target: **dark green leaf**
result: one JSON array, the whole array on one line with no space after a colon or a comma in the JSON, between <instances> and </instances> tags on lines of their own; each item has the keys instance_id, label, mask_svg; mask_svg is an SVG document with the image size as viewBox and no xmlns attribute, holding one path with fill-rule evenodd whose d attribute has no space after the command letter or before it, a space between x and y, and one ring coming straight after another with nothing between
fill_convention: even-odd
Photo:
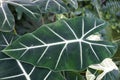
<instances>
[{"instance_id":1,"label":"dark green leaf","mask_svg":"<svg viewBox=\"0 0 120 80\"><path fill-rule=\"evenodd\" d=\"M68 71L64 71L66 72L63 72L63 76L64 76L66 80L85 80L84 77L79 73L81 72L74 72L70 71L72 72Z\"/></svg>"},{"instance_id":2,"label":"dark green leaf","mask_svg":"<svg viewBox=\"0 0 120 80\"><path fill-rule=\"evenodd\" d=\"M9 31L13 30L14 26L15 26L14 17L8 7L7 3L2 2L2 4L0 1L0 31Z\"/></svg>"},{"instance_id":3,"label":"dark green leaf","mask_svg":"<svg viewBox=\"0 0 120 80\"><path fill-rule=\"evenodd\" d=\"M43 12L47 12L56 13L61 13L69 11L67 10L67 6L65 4L62 0L37 0L33 2L35 4L33 5L38 5L40 10Z\"/></svg>"},{"instance_id":4,"label":"dark green leaf","mask_svg":"<svg viewBox=\"0 0 120 80\"><path fill-rule=\"evenodd\" d=\"M15 25L15 20L13 15L11 11L8 6L8 4L18 7L19 7L19 10L16 11L22 11L28 15L30 15L28 16L34 18L38 19L39 18L38 15L39 17L39 12L37 12L33 11L26 7L26 6L30 6L30 2L26 1L14 0L4 0L0 1L0 31L8 32L13 30L13 29ZM37 10L36 8L35 10Z\"/></svg>"},{"instance_id":5,"label":"dark green leaf","mask_svg":"<svg viewBox=\"0 0 120 80\"><path fill-rule=\"evenodd\" d=\"M47 69L43 68L38 68L34 66L27 64L23 63L19 62L21 61L15 60L7 56L1 52L2 49L12 43L13 40L16 39L16 36L10 33L0 33L0 40L1 38L0 43L0 80L64 80L64 79L59 72L53 72Z\"/></svg>"},{"instance_id":6,"label":"dark green leaf","mask_svg":"<svg viewBox=\"0 0 120 80\"><path fill-rule=\"evenodd\" d=\"M55 70L82 70L89 66L91 64L100 62L107 57L112 57L115 52L116 52L117 46L114 44L108 41L100 39L101 40L96 40L93 34L103 29L107 26L106 22L103 21L98 19L85 17L79 17L68 20L61 20L51 24L41 26L40 28L32 33L27 34L23 36L17 40L12 44L2 51L8 55L25 62L30 63L36 66L48 68Z\"/></svg>"}]
</instances>

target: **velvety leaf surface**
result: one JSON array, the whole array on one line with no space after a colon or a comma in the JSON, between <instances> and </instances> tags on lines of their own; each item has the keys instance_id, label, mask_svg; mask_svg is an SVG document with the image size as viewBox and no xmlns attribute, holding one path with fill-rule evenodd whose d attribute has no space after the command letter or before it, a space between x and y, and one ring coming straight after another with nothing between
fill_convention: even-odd
<instances>
[{"instance_id":1,"label":"velvety leaf surface","mask_svg":"<svg viewBox=\"0 0 120 80\"><path fill-rule=\"evenodd\" d=\"M75 18L67 20L61 20L51 24L41 26L41 27L32 33L29 33L21 37L12 44L3 50L3 52L10 56L25 62L32 64L36 66L48 68L54 70L82 70L89 66L91 64L97 63L101 62L104 58L113 56L113 55L116 51L117 47L116 45L108 41L100 39L101 40L97 40L93 38L91 40L90 38L93 33L95 33L103 29L107 26L107 23L101 20L93 18L83 17L78 17L76 18Z\"/></svg>"}]
</instances>

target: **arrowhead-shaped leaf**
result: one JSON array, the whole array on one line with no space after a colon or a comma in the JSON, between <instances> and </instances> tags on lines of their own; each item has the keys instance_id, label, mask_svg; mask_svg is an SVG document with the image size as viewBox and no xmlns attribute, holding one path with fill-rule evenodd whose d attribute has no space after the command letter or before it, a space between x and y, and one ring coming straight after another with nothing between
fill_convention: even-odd
<instances>
[{"instance_id":1,"label":"arrowhead-shaped leaf","mask_svg":"<svg viewBox=\"0 0 120 80\"><path fill-rule=\"evenodd\" d=\"M40 28L32 33L29 33L23 36L18 39L5 49L4 48L3 52L10 56L28 63L30 63L36 66L49 68L55 70L82 70L89 66L91 64L97 63L101 62L104 58L113 56L117 48L116 49L116 45L110 42L102 40L96 40L90 39L89 40L90 36L99 31L107 26L107 23L101 20L93 18L83 17L79 17L68 20L62 20L46 25L41 26Z\"/></svg>"},{"instance_id":2,"label":"arrowhead-shaped leaf","mask_svg":"<svg viewBox=\"0 0 120 80\"><path fill-rule=\"evenodd\" d=\"M59 72L53 72L48 69L42 68L38 68L34 66L24 63L22 63L19 61L11 58L2 53L1 50L5 47L12 43L13 40L16 39L16 36L10 33L1 33L0 31L0 40L1 38L0 43L0 80L64 80L64 79Z\"/></svg>"}]
</instances>

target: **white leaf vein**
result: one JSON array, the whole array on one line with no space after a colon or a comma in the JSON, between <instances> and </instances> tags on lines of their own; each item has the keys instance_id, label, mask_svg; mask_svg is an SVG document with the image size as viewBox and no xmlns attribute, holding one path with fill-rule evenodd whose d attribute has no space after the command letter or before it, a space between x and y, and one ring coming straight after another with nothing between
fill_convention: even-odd
<instances>
[{"instance_id":1,"label":"white leaf vein","mask_svg":"<svg viewBox=\"0 0 120 80\"><path fill-rule=\"evenodd\" d=\"M111 56L112 54L113 53L109 50L107 46L105 46L106 49Z\"/></svg>"},{"instance_id":2,"label":"white leaf vein","mask_svg":"<svg viewBox=\"0 0 120 80\"><path fill-rule=\"evenodd\" d=\"M17 60L16 60L18 64L24 75L27 80L31 80L30 76L28 75L21 63Z\"/></svg>"},{"instance_id":3,"label":"white leaf vein","mask_svg":"<svg viewBox=\"0 0 120 80\"><path fill-rule=\"evenodd\" d=\"M98 61L100 61L99 56L98 58L97 54L93 48L91 44L90 43L90 48L91 48L94 54Z\"/></svg>"},{"instance_id":4,"label":"white leaf vein","mask_svg":"<svg viewBox=\"0 0 120 80\"><path fill-rule=\"evenodd\" d=\"M11 25L8 19L7 15L5 11L2 3L1 4L1 8L3 12L5 18L3 22L1 27L3 27L7 21L8 24L10 28L11 26Z\"/></svg>"},{"instance_id":5,"label":"white leaf vein","mask_svg":"<svg viewBox=\"0 0 120 80\"><path fill-rule=\"evenodd\" d=\"M49 71L49 72L45 77L43 80L47 80L47 79L52 72L53 71Z\"/></svg>"},{"instance_id":6,"label":"white leaf vein","mask_svg":"<svg viewBox=\"0 0 120 80\"><path fill-rule=\"evenodd\" d=\"M39 63L41 59L42 59L49 47L49 45L44 51L38 60L37 63Z\"/></svg>"},{"instance_id":7,"label":"white leaf vein","mask_svg":"<svg viewBox=\"0 0 120 80\"><path fill-rule=\"evenodd\" d=\"M60 61L62 55L64 51L67 46L67 44L65 44L59 55L57 62L55 66L55 70L56 69Z\"/></svg>"},{"instance_id":8,"label":"white leaf vein","mask_svg":"<svg viewBox=\"0 0 120 80\"><path fill-rule=\"evenodd\" d=\"M32 36L43 44L45 45L46 43L37 37L33 34L31 33Z\"/></svg>"},{"instance_id":9,"label":"white leaf vein","mask_svg":"<svg viewBox=\"0 0 120 80\"><path fill-rule=\"evenodd\" d=\"M0 78L0 80L6 80L18 77L23 76L25 75L23 74L17 74L19 75L7 76L9 77Z\"/></svg>"},{"instance_id":10,"label":"white leaf vein","mask_svg":"<svg viewBox=\"0 0 120 80\"><path fill-rule=\"evenodd\" d=\"M70 25L64 20L63 21L67 26L73 34L74 35L77 40L78 38L76 34Z\"/></svg>"},{"instance_id":11,"label":"white leaf vein","mask_svg":"<svg viewBox=\"0 0 120 80\"><path fill-rule=\"evenodd\" d=\"M57 36L64 41L66 41L66 39L61 36L49 27L47 26L46 26L49 30Z\"/></svg>"},{"instance_id":12,"label":"white leaf vein","mask_svg":"<svg viewBox=\"0 0 120 80\"><path fill-rule=\"evenodd\" d=\"M48 0L45 7L45 12L47 10L50 0Z\"/></svg>"}]
</instances>

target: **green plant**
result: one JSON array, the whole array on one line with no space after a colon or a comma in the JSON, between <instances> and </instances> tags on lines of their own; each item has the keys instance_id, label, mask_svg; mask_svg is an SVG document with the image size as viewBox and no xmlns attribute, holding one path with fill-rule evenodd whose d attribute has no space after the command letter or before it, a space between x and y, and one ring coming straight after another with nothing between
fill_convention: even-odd
<instances>
[{"instance_id":1,"label":"green plant","mask_svg":"<svg viewBox=\"0 0 120 80\"><path fill-rule=\"evenodd\" d=\"M120 80L119 71L119 60L114 56L120 52L116 53L118 47L119 41L115 39L110 31L114 30L113 27L113 21L108 19L109 14L104 7L102 0L89 0L91 1L85 0L28 0L24 1L18 0L0 0L0 21L1 19L0 26L0 65L0 79L3 80L60 80L115 80ZM114 14L114 18L117 22L117 20ZM111 34L108 35L107 32L109 31ZM120 24L116 22L117 25ZM112 26L110 25L108 24L112 24ZM114 61L113 63L112 58ZM116 63L118 66L117 68Z\"/></svg>"}]
</instances>

